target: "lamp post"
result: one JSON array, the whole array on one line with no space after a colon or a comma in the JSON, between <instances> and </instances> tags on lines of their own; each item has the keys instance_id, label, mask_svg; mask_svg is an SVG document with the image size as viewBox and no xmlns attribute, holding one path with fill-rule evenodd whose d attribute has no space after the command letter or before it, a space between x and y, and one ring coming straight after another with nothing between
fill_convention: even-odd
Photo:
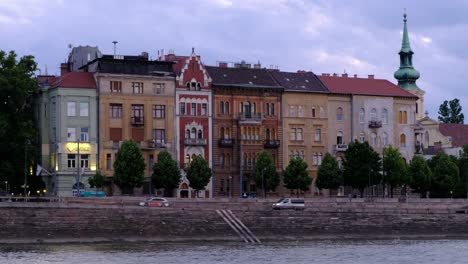
<instances>
[{"instance_id":1,"label":"lamp post","mask_svg":"<svg viewBox=\"0 0 468 264\"><path fill-rule=\"evenodd\" d=\"M24 195L25 199L24 200L26 203L26 196L27 180L27 147L30 143L30 142L27 138L25 141L25 154L24 175Z\"/></svg>"}]
</instances>

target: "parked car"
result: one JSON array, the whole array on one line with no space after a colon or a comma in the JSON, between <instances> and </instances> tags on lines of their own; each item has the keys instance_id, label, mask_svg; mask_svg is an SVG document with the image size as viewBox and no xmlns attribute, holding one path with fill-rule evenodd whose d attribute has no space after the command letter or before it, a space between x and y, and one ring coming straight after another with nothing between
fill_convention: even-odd
<instances>
[{"instance_id":1,"label":"parked car","mask_svg":"<svg viewBox=\"0 0 468 264\"><path fill-rule=\"evenodd\" d=\"M272 208L275 210L289 209L300 210L304 210L305 208L304 202L304 198L283 198L274 203L273 202Z\"/></svg>"},{"instance_id":2,"label":"parked car","mask_svg":"<svg viewBox=\"0 0 468 264\"><path fill-rule=\"evenodd\" d=\"M152 198L148 198L138 204L141 206L156 207L168 207L169 205L169 201L168 203L167 199L159 197L150 197Z\"/></svg>"}]
</instances>

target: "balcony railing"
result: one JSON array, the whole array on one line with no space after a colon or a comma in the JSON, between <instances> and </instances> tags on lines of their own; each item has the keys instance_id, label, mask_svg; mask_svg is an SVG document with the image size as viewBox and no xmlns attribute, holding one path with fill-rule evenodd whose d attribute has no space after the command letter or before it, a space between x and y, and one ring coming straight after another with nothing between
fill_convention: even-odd
<instances>
[{"instance_id":1,"label":"balcony railing","mask_svg":"<svg viewBox=\"0 0 468 264\"><path fill-rule=\"evenodd\" d=\"M184 140L184 144L186 145L197 146L203 146L207 144L207 140L206 139L198 138L187 138Z\"/></svg>"},{"instance_id":2,"label":"balcony railing","mask_svg":"<svg viewBox=\"0 0 468 264\"><path fill-rule=\"evenodd\" d=\"M257 123L262 121L262 115L261 113L243 112L238 114L238 118L239 122L246 123Z\"/></svg>"},{"instance_id":3,"label":"balcony railing","mask_svg":"<svg viewBox=\"0 0 468 264\"><path fill-rule=\"evenodd\" d=\"M144 124L144 117L139 117L140 116L136 117L131 117L131 122L132 126L143 126Z\"/></svg>"},{"instance_id":4,"label":"balcony railing","mask_svg":"<svg viewBox=\"0 0 468 264\"><path fill-rule=\"evenodd\" d=\"M348 149L348 145L346 144L336 144L335 146L335 150L338 152L343 152L347 150Z\"/></svg>"},{"instance_id":5,"label":"balcony railing","mask_svg":"<svg viewBox=\"0 0 468 264\"><path fill-rule=\"evenodd\" d=\"M279 148L280 145L280 141L278 140L266 140L264 146L266 148Z\"/></svg>"},{"instance_id":6,"label":"balcony railing","mask_svg":"<svg viewBox=\"0 0 468 264\"><path fill-rule=\"evenodd\" d=\"M382 121L377 121L373 120L375 121L369 121L369 128L378 128L382 127Z\"/></svg>"},{"instance_id":7,"label":"balcony railing","mask_svg":"<svg viewBox=\"0 0 468 264\"><path fill-rule=\"evenodd\" d=\"M232 139L219 139L219 147L232 147L234 144L234 140Z\"/></svg>"},{"instance_id":8,"label":"balcony railing","mask_svg":"<svg viewBox=\"0 0 468 264\"><path fill-rule=\"evenodd\" d=\"M143 149L165 149L166 147L166 143L164 142L158 141L158 142L154 140L149 140L145 142L141 142L141 145Z\"/></svg>"}]
</instances>

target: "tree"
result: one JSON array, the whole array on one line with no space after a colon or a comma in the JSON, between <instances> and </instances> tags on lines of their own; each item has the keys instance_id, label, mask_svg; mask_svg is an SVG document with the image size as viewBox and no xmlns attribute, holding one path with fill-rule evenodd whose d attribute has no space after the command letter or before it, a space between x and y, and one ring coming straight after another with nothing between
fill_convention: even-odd
<instances>
[{"instance_id":1,"label":"tree","mask_svg":"<svg viewBox=\"0 0 468 264\"><path fill-rule=\"evenodd\" d=\"M468 145L465 145L458 161L459 171L459 176L460 180L455 192L456 197L463 197L468 198Z\"/></svg>"},{"instance_id":2,"label":"tree","mask_svg":"<svg viewBox=\"0 0 468 264\"><path fill-rule=\"evenodd\" d=\"M167 195L172 196L173 190L178 187L181 179L181 173L177 163L172 157L169 152L163 151L158 154L157 161L153 168L152 181L156 188L163 188L166 194Z\"/></svg>"},{"instance_id":3,"label":"tree","mask_svg":"<svg viewBox=\"0 0 468 264\"><path fill-rule=\"evenodd\" d=\"M348 185L359 190L362 198L365 187L376 183L380 181L381 160L379 156L367 142L361 143L356 140L353 143L349 144L348 149L346 150L343 162L344 169L343 174L345 185Z\"/></svg>"},{"instance_id":4,"label":"tree","mask_svg":"<svg viewBox=\"0 0 468 264\"><path fill-rule=\"evenodd\" d=\"M432 177L432 173L426 161L423 157L419 156L414 156L410 163L408 170L408 174L411 181L410 187L421 195L421 198L426 197L431 188Z\"/></svg>"},{"instance_id":5,"label":"tree","mask_svg":"<svg viewBox=\"0 0 468 264\"><path fill-rule=\"evenodd\" d=\"M212 171L209 167L208 163L202 156L196 155L193 159L188 168L187 173L187 178L189 182L190 187L196 190L197 196L199 191L204 189L205 187L210 181L212 175Z\"/></svg>"},{"instance_id":6,"label":"tree","mask_svg":"<svg viewBox=\"0 0 468 264\"><path fill-rule=\"evenodd\" d=\"M317 188L322 189L337 189L343 182L342 176L337 161L333 156L328 153L326 153L323 159L321 164L318 169L316 183Z\"/></svg>"},{"instance_id":7,"label":"tree","mask_svg":"<svg viewBox=\"0 0 468 264\"><path fill-rule=\"evenodd\" d=\"M394 187L409 184L410 182L407 172L406 164L398 149L392 147L384 148L383 172L384 172L383 182L390 185L390 192L392 198L393 196L393 191Z\"/></svg>"},{"instance_id":8,"label":"tree","mask_svg":"<svg viewBox=\"0 0 468 264\"><path fill-rule=\"evenodd\" d=\"M98 170L92 177L88 178L88 182L92 189L93 188L99 189L102 188L104 184L105 178Z\"/></svg>"},{"instance_id":9,"label":"tree","mask_svg":"<svg viewBox=\"0 0 468 264\"><path fill-rule=\"evenodd\" d=\"M261 187L265 195L267 191L275 191L280 182L280 178L275 166L274 162L270 154L266 151L262 151L259 155L255 164L254 171L253 175L256 183L256 187Z\"/></svg>"},{"instance_id":10,"label":"tree","mask_svg":"<svg viewBox=\"0 0 468 264\"><path fill-rule=\"evenodd\" d=\"M15 52L11 50L8 54L0 49L0 162L0 181L8 181L11 192L17 193L22 192L22 186L24 182L25 152L27 157L26 166L31 167L36 162L35 158L38 157L36 135L36 129L33 123L34 118L33 103L34 95L37 89L35 77L35 73L37 66L33 56L26 56L22 57L18 60ZM28 184L32 193L36 190L41 190L45 187L40 177L36 177L30 174L28 176ZM31 144L24 144L28 142Z\"/></svg>"},{"instance_id":11,"label":"tree","mask_svg":"<svg viewBox=\"0 0 468 264\"><path fill-rule=\"evenodd\" d=\"M464 115L462 112L462 108L460 104L459 99L456 98L450 101L445 100L440 106L439 109L439 118L438 116L439 121L443 122L444 123L463 124L464 122Z\"/></svg>"},{"instance_id":12,"label":"tree","mask_svg":"<svg viewBox=\"0 0 468 264\"><path fill-rule=\"evenodd\" d=\"M435 159L432 163L434 167L432 171L433 171L433 183L431 186L431 196L436 197L451 197L455 188L459 181L459 170L457 166L446 153L440 153L432 159Z\"/></svg>"},{"instance_id":13,"label":"tree","mask_svg":"<svg viewBox=\"0 0 468 264\"><path fill-rule=\"evenodd\" d=\"M293 157L295 158L290 159L289 163L284 172L283 176L283 180L286 188L290 190L296 190L296 195L299 196L299 191L303 192L308 191L310 186L312 182L312 178L309 175L307 169L307 163L303 159L298 157Z\"/></svg>"},{"instance_id":14,"label":"tree","mask_svg":"<svg viewBox=\"0 0 468 264\"><path fill-rule=\"evenodd\" d=\"M144 181L144 177L145 163L141 151L139 147L134 141L130 140L125 140L122 144L119 150L116 155L116 159L114 163L114 181L117 186L121 189L123 194L133 194L133 189L136 187L141 187Z\"/></svg>"}]
</instances>

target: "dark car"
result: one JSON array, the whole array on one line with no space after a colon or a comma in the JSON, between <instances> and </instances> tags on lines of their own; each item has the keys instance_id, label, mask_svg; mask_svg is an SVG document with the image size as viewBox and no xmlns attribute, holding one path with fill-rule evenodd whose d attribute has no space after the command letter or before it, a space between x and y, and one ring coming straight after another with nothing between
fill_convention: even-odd
<instances>
[{"instance_id":1,"label":"dark car","mask_svg":"<svg viewBox=\"0 0 468 264\"><path fill-rule=\"evenodd\" d=\"M169 207L169 203L165 198L157 197L150 197L152 198L148 198L138 204L141 206L156 207Z\"/></svg>"}]
</instances>

